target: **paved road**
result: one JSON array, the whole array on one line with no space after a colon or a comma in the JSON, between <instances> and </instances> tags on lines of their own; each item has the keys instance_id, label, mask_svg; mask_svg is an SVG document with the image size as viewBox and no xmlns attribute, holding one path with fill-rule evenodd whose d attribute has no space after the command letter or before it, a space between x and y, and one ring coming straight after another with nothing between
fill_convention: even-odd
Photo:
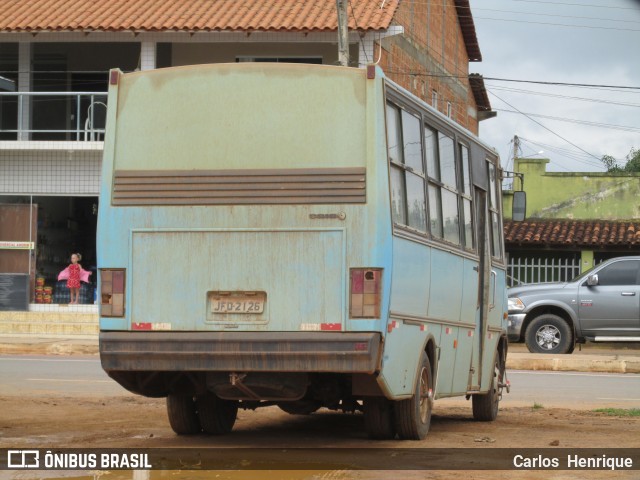
<instances>
[{"instance_id":1,"label":"paved road","mask_svg":"<svg viewBox=\"0 0 640 480\"><path fill-rule=\"evenodd\" d=\"M505 396L503 406L530 405L537 403L547 407L594 408L600 406L605 407L640 408L640 375L628 374L601 374L557 372L510 371L509 376L512 386L512 392ZM0 394L11 395L121 396L130 394L108 377L101 369L99 359L92 357L0 356ZM465 402L464 398L441 400L448 403Z\"/></svg>"}]
</instances>

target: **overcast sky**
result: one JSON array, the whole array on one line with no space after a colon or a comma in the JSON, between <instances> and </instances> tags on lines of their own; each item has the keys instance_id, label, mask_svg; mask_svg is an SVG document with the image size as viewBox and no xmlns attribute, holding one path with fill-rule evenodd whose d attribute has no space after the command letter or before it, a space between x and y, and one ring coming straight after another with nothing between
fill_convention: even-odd
<instances>
[{"instance_id":1,"label":"overcast sky","mask_svg":"<svg viewBox=\"0 0 640 480\"><path fill-rule=\"evenodd\" d=\"M640 148L640 0L470 0L483 61L470 64L470 72L483 74L493 110L499 111L497 118L486 120L480 124L480 137L499 151L503 165L512 169L512 140L516 133L521 139L521 156L547 158L551 160L548 171L605 171L599 159L606 153L623 162L631 147ZM485 77L494 77L508 79L639 87L628 90L544 85L489 80ZM503 110L518 110L525 113L570 119L570 122L535 116L530 117L550 130L544 128L522 114L508 112ZM620 126L615 128L579 124L574 121ZM575 97L599 100L597 102L565 98Z\"/></svg>"}]
</instances>

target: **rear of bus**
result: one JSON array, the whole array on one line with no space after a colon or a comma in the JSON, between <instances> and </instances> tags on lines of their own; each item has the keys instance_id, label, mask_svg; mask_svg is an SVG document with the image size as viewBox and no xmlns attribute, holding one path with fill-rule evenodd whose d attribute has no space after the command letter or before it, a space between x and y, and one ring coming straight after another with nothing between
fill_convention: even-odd
<instances>
[{"instance_id":1,"label":"rear of bus","mask_svg":"<svg viewBox=\"0 0 640 480\"><path fill-rule=\"evenodd\" d=\"M358 389L366 391L380 365L390 286L391 226L384 121L383 81L379 71L326 66L242 63L193 66L124 74L114 69L110 74L109 104L98 227L100 298L100 349L102 365L109 375L130 391L150 397L168 397L169 422L177 433L230 431L237 409L276 404L293 413L308 413L322 406L355 410Z\"/></svg>"}]
</instances>

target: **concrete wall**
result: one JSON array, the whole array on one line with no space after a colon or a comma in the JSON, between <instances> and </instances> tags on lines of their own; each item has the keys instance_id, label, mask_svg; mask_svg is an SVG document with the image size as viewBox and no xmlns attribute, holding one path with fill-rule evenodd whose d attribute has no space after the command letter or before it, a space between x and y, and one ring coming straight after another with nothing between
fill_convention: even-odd
<instances>
[{"instance_id":1,"label":"concrete wall","mask_svg":"<svg viewBox=\"0 0 640 480\"><path fill-rule=\"evenodd\" d=\"M516 159L514 171L524 173L524 190L527 194L527 218L542 218L588 220L628 220L640 218L640 174L620 173L574 172L545 172L549 159ZM505 216L510 216L512 195L506 192L503 204ZM514 186L516 190L520 189L520 179L514 179Z\"/></svg>"}]
</instances>

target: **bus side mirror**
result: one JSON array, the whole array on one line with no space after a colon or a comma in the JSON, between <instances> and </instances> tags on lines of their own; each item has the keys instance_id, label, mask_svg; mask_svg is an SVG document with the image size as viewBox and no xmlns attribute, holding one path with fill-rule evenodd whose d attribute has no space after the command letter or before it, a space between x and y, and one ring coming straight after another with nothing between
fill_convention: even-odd
<instances>
[{"instance_id":1,"label":"bus side mirror","mask_svg":"<svg viewBox=\"0 0 640 480\"><path fill-rule=\"evenodd\" d=\"M587 279L587 285L590 286L597 286L599 283L598 275L596 274L591 274L593 275L589 275Z\"/></svg>"},{"instance_id":2,"label":"bus side mirror","mask_svg":"<svg viewBox=\"0 0 640 480\"><path fill-rule=\"evenodd\" d=\"M516 191L513 193L512 214L512 220L518 222L524 221L526 217L526 192L522 191Z\"/></svg>"}]
</instances>

